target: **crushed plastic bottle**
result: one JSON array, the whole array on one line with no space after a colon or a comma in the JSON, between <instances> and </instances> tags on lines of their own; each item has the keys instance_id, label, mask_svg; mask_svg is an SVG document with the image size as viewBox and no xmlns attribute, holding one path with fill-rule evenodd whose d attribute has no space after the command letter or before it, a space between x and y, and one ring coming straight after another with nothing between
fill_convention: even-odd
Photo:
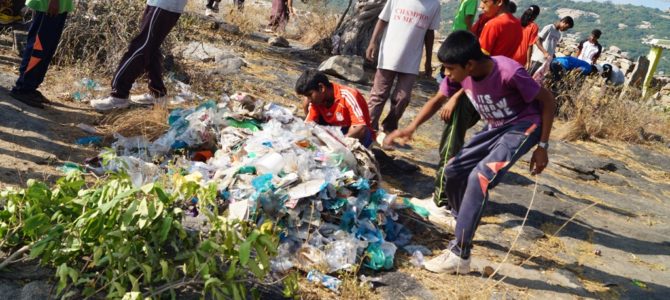
<instances>
[{"instance_id":1,"label":"crushed plastic bottle","mask_svg":"<svg viewBox=\"0 0 670 300\"><path fill-rule=\"evenodd\" d=\"M314 283L319 283L330 290L334 292L339 293L339 288L342 282L341 280L337 278L332 276L326 275L316 270L310 270L307 276L307 281Z\"/></svg>"},{"instance_id":2,"label":"crushed plastic bottle","mask_svg":"<svg viewBox=\"0 0 670 300\"><path fill-rule=\"evenodd\" d=\"M422 268L424 264L424 257L421 251L417 250L415 251L414 251L410 260L410 263L414 266L420 268Z\"/></svg>"},{"instance_id":3,"label":"crushed plastic bottle","mask_svg":"<svg viewBox=\"0 0 670 300\"><path fill-rule=\"evenodd\" d=\"M98 146L102 144L102 137L98 136L90 136L88 137L83 137L76 140L75 143L79 145L83 145L85 146L90 145L94 145Z\"/></svg>"}]
</instances>

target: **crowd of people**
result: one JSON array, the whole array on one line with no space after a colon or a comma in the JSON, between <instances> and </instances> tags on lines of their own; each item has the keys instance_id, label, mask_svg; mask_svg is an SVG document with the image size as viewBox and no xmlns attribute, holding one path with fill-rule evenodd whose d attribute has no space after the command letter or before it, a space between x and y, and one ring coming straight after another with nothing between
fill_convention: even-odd
<instances>
[{"instance_id":1,"label":"crowd of people","mask_svg":"<svg viewBox=\"0 0 670 300\"><path fill-rule=\"evenodd\" d=\"M565 73L574 70L586 76L598 72L612 84L622 84L624 79L622 71L608 64L596 65L603 48L598 41L602 32L596 29L580 44L577 56L557 56L556 49L562 34L574 26L574 20L568 16L540 28L535 22L541 12L538 6L532 5L523 11L520 18L515 17L516 5L508 0L461 0L453 20L451 31L439 48L437 56L441 64L439 90L424 105L408 126L399 129L399 123L411 98L413 86L420 75L422 58L424 75L431 76L434 38L441 21L439 0L388 0L379 16L366 52L366 58L376 62L377 67L368 102L358 90L330 81L327 76L316 70L306 70L295 83L295 93L302 97L308 122L341 127L343 133L369 147L375 142L385 149L407 142L421 125L437 113L445 123L439 149L440 159L435 180L434 202L449 209L453 218L450 226L455 235L446 252L424 263L425 268L433 272L468 273L473 239L490 192L520 157L532 150L530 169L533 174L540 174L548 164L549 141L555 110L554 95L542 85L545 74L559 81ZM111 92L107 97L91 101L91 107L102 112L129 106L131 102L145 105L165 101L167 90L163 82L160 46L183 13L187 0L148 0L138 35L132 40L111 81ZM41 107L49 101L38 91L60 39L68 15L73 9L73 0L27 0L25 5L35 11L17 81L10 95L31 106ZM293 12L292 0L274 0L269 28L282 31ZM131 97L130 92L135 81L145 72L148 76L148 92L142 95ZM465 132L483 119L487 125L466 142ZM208 0L205 8L217 12L220 0ZM382 110L389 99L391 109L382 121ZM240 9L245 1L234 1ZM481 12L476 18L478 6Z\"/></svg>"}]
</instances>

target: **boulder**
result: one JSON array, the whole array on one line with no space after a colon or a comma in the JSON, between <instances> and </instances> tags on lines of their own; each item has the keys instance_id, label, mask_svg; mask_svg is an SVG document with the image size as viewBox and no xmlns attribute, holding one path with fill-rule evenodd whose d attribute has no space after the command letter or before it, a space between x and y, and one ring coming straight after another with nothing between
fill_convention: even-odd
<instances>
[{"instance_id":1,"label":"boulder","mask_svg":"<svg viewBox=\"0 0 670 300\"><path fill-rule=\"evenodd\" d=\"M640 56L637 61L634 69L631 75L625 84L627 86L641 87L643 81L649 67L649 60L644 56Z\"/></svg>"},{"instance_id":2,"label":"boulder","mask_svg":"<svg viewBox=\"0 0 670 300\"><path fill-rule=\"evenodd\" d=\"M359 56L343 55L336 55L338 56L333 56L321 63L318 69L324 73L340 77L352 82L362 82L365 78L365 74L363 66L364 62L363 58Z\"/></svg>"},{"instance_id":3,"label":"boulder","mask_svg":"<svg viewBox=\"0 0 670 300\"><path fill-rule=\"evenodd\" d=\"M200 61L204 62L215 61L217 57L229 55L231 51L218 48L213 45L213 44L197 42L191 42L184 49L181 53L183 57L189 60L196 61Z\"/></svg>"},{"instance_id":4,"label":"boulder","mask_svg":"<svg viewBox=\"0 0 670 300\"><path fill-rule=\"evenodd\" d=\"M268 44L272 45L271 46L287 48L290 46L289 41L284 38L280 36L275 36L277 37L272 37L268 39Z\"/></svg>"},{"instance_id":5,"label":"boulder","mask_svg":"<svg viewBox=\"0 0 670 300\"><path fill-rule=\"evenodd\" d=\"M217 57L216 62L217 67L211 71L210 70L210 75L225 75L234 74L240 72L241 68L247 65L245 61L241 58L236 56L231 56L233 57L229 57L221 58Z\"/></svg>"}]
</instances>

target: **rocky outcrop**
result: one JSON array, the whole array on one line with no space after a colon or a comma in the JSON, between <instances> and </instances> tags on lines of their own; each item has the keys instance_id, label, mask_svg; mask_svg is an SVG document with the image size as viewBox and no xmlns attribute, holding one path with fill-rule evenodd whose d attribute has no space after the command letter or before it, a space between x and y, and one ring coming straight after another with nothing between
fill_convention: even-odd
<instances>
[{"instance_id":1,"label":"rocky outcrop","mask_svg":"<svg viewBox=\"0 0 670 300\"><path fill-rule=\"evenodd\" d=\"M324 73L340 77L352 82L361 82L365 80L365 72L363 67L364 63L364 59L360 56L346 55L336 55L338 56L333 56L321 63L318 69Z\"/></svg>"}]
</instances>

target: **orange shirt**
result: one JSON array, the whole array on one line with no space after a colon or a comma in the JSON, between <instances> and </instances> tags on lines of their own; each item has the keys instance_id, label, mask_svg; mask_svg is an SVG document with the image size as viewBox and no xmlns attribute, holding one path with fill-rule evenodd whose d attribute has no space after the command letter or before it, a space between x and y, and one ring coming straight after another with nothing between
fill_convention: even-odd
<instances>
[{"instance_id":1,"label":"orange shirt","mask_svg":"<svg viewBox=\"0 0 670 300\"><path fill-rule=\"evenodd\" d=\"M509 58L513 58L521 42L522 36L522 29L520 21L512 15L508 13L504 13L495 17L486 23L479 38L480 46L485 53L491 56L505 56Z\"/></svg>"},{"instance_id":2,"label":"orange shirt","mask_svg":"<svg viewBox=\"0 0 670 300\"><path fill-rule=\"evenodd\" d=\"M534 22L530 22L526 27L523 27L522 34L522 39L513 59L520 63L523 66L525 66L528 58L529 46L533 45L537 41L538 33L538 26Z\"/></svg>"},{"instance_id":3,"label":"orange shirt","mask_svg":"<svg viewBox=\"0 0 670 300\"><path fill-rule=\"evenodd\" d=\"M332 83L334 92L334 102L329 108L322 105L309 105L309 112L305 121L312 122L321 124L325 123L333 126L348 127L356 125L365 125L371 129L370 121L370 117L367 103L364 97L358 90L341 85L336 83Z\"/></svg>"}]
</instances>

